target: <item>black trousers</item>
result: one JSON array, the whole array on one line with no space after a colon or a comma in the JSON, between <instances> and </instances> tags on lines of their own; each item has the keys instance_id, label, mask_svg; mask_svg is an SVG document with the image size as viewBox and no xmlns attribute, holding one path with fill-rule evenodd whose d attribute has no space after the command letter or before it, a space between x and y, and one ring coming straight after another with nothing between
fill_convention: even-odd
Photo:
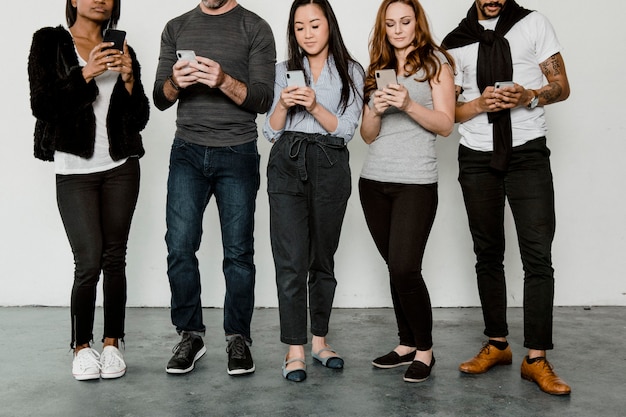
<instances>
[{"instance_id":1,"label":"black trousers","mask_svg":"<svg viewBox=\"0 0 626 417\"><path fill-rule=\"evenodd\" d=\"M97 284L102 271L103 278L104 330L103 337L123 338L127 289L125 269L127 244L131 222L138 196L140 173L138 158L129 158L126 163L108 171L90 174L56 175L57 200L58 206L74 257L75 269L71 300L71 346L86 344L93 340L93 329Z\"/></svg>"},{"instance_id":2,"label":"black trousers","mask_svg":"<svg viewBox=\"0 0 626 417\"><path fill-rule=\"evenodd\" d=\"M476 256L476 272L485 325L485 335L492 337L503 337L509 335L506 316L507 294L503 262L505 249L504 218L505 199L509 203L516 227L524 273L524 346L530 349L544 350L553 349L552 333L553 319L554 275L551 258L551 247L555 232L555 215L553 182L549 158L550 152L543 137L514 148L507 173L498 172L489 168L491 152L478 152L463 146L459 147L459 180L463 193Z\"/></svg>"},{"instance_id":3,"label":"black trousers","mask_svg":"<svg viewBox=\"0 0 626 417\"><path fill-rule=\"evenodd\" d=\"M432 312L429 294L422 275L422 261L426 245L435 217L438 201L437 184L415 185L378 182L361 178L359 184L361 202L368 227L379 252L387 264L389 272L392 299L398 328L398 333L401 345L415 347L423 352L432 348Z\"/></svg>"},{"instance_id":4,"label":"black trousers","mask_svg":"<svg viewBox=\"0 0 626 417\"><path fill-rule=\"evenodd\" d=\"M343 139L332 136L287 132L272 146L267 171L270 208L270 234L276 273L280 318L281 342L292 345L302 345L307 343L307 289L312 334L316 336L327 336L337 280L334 273L334 255L338 247L341 229L351 189L349 154Z\"/></svg>"}]
</instances>

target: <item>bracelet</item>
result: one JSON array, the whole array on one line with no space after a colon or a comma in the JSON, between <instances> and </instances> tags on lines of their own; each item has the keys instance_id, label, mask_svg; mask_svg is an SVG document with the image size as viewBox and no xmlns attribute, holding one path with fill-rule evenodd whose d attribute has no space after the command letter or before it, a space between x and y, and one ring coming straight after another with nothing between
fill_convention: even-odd
<instances>
[{"instance_id":1,"label":"bracelet","mask_svg":"<svg viewBox=\"0 0 626 417\"><path fill-rule=\"evenodd\" d=\"M180 87L175 83L172 77L172 75L169 75L167 78L167 79L171 85L176 91L180 91Z\"/></svg>"}]
</instances>

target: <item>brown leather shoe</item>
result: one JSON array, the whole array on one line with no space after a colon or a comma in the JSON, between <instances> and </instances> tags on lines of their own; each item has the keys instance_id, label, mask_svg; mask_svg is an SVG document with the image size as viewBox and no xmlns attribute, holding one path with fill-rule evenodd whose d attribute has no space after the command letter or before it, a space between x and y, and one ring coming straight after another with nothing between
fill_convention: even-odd
<instances>
[{"instance_id":1,"label":"brown leather shoe","mask_svg":"<svg viewBox=\"0 0 626 417\"><path fill-rule=\"evenodd\" d=\"M494 346L488 343L486 343L475 357L463 363L459 367L459 371L470 374L479 374L487 372L488 370L497 365L510 365L512 362L512 352L509 345L505 350L500 350Z\"/></svg>"},{"instance_id":2,"label":"brown leather shoe","mask_svg":"<svg viewBox=\"0 0 626 417\"><path fill-rule=\"evenodd\" d=\"M522 378L536 383L543 392L554 395L567 395L571 393L571 389L569 385L556 375L551 364L547 360L546 358L538 358L533 364L528 364L526 355L522 362L521 369L521 376Z\"/></svg>"}]
</instances>

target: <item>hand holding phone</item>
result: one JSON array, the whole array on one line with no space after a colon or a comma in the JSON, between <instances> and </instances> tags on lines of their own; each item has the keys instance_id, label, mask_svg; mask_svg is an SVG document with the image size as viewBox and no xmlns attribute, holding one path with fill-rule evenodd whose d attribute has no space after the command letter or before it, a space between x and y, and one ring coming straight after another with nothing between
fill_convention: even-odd
<instances>
[{"instance_id":1,"label":"hand holding phone","mask_svg":"<svg viewBox=\"0 0 626 417\"><path fill-rule=\"evenodd\" d=\"M301 70L289 70L291 71L287 71L286 78L287 76L287 85L290 87L306 87L305 77L304 76L304 72Z\"/></svg>"},{"instance_id":2,"label":"hand holding phone","mask_svg":"<svg viewBox=\"0 0 626 417\"><path fill-rule=\"evenodd\" d=\"M114 45L105 49L116 49L123 52L124 48L124 43L126 32L121 30L111 29L107 29L103 36L103 42L113 42Z\"/></svg>"},{"instance_id":3,"label":"hand holding phone","mask_svg":"<svg viewBox=\"0 0 626 417\"><path fill-rule=\"evenodd\" d=\"M377 87L378 90L385 88L390 84L398 84L396 73L394 69L382 69L375 71L375 75Z\"/></svg>"}]
</instances>

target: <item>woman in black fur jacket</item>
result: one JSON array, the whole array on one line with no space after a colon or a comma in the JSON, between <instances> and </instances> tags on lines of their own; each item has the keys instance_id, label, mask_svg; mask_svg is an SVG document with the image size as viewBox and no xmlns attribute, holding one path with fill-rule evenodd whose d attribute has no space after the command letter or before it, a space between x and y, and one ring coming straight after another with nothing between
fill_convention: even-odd
<instances>
[{"instance_id":1,"label":"woman in black fur jacket","mask_svg":"<svg viewBox=\"0 0 626 417\"><path fill-rule=\"evenodd\" d=\"M125 257L130 226L138 195L140 171L138 159L144 154L140 133L149 119L149 104L140 79L140 68L133 50L124 42L120 50L113 48L113 43L102 41L105 28L115 27L120 15L120 0L66 0L66 15L69 31L61 26L42 28L34 34L28 65L32 110L36 120L34 157L55 162L57 200L59 209L74 257L75 269L71 300L71 345L74 350L72 375L79 380L122 377L127 367L118 347L124 336L126 293ZM104 313L103 349L101 354L92 348L96 289L101 271L103 275Z\"/></svg>"}]
</instances>

